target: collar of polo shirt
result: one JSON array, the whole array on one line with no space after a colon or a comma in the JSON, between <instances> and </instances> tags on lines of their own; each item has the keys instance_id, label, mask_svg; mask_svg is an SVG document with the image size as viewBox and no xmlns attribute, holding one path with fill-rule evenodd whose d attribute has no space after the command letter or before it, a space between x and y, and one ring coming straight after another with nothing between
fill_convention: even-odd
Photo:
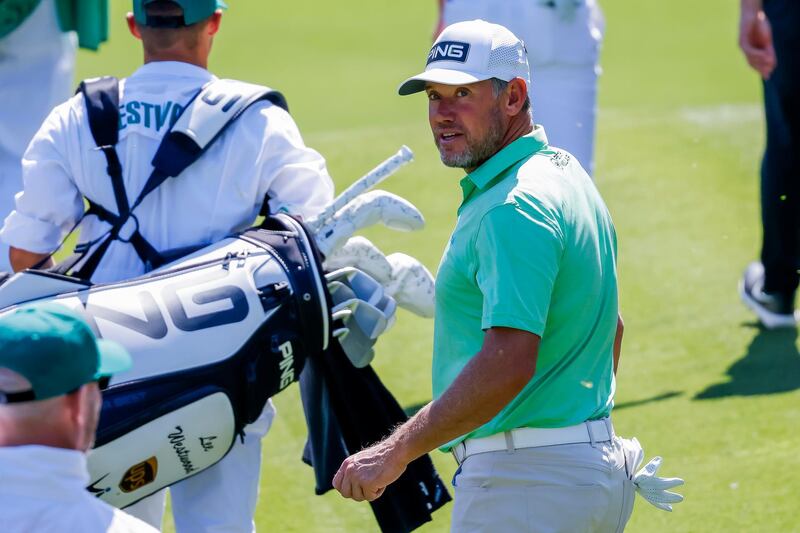
<instances>
[{"instance_id":1,"label":"collar of polo shirt","mask_svg":"<svg viewBox=\"0 0 800 533\"><path fill-rule=\"evenodd\" d=\"M462 206L473 194L476 189L481 191L486 189L492 184L508 169L523 159L547 147L548 143L544 128L540 125L536 125L530 133L517 139L503 148L477 168L462 179L460 183L463 195Z\"/></svg>"}]
</instances>

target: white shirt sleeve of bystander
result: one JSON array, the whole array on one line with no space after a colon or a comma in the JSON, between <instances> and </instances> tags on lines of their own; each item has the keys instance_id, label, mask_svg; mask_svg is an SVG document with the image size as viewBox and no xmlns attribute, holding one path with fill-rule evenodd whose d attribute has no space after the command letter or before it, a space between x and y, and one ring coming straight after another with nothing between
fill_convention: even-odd
<instances>
[{"instance_id":1,"label":"white shirt sleeve of bystander","mask_svg":"<svg viewBox=\"0 0 800 533\"><path fill-rule=\"evenodd\" d=\"M22 159L23 190L15 195L15 209L6 218L0 234L0 240L13 247L36 253L49 253L56 249L64 235L72 228L84 211L83 199L71 176L70 165L67 156L69 134L70 102L66 102L52 111L30 143Z\"/></svg>"},{"instance_id":2,"label":"white shirt sleeve of bystander","mask_svg":"<svg viewBox=\"0 0 800 533\"><path fill-rule=\"evenodd\" d=\"M334 186L327 170L325 160L321 154L305 145L296 124L289 114L277 106L269 106L260 111L267 117L268 122L261 156L264 161L261 179L270 197L269 205L271 212L283 211L301 216L307 219L321 211L333 198Z\"/></svg>"}]
</instances>

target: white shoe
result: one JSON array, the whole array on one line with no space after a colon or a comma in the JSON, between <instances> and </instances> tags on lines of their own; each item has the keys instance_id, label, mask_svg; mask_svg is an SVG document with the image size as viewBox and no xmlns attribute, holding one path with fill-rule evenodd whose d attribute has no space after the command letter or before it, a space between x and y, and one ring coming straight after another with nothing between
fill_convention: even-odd
<instances>
[{"instance_id":1,"label":"white shoe","mask_svg":"<svg viewBox=\"0 0 800 533\"><path fill-rule=\"evenodd\" d=\"M767 293L763 291L764 269L762 264L758 262L753 262L746 268L742 279L739 284L739 294L743 301L758 317L760 321L767 329L788 328L796 328L800 313L794 310L792 299L780 294Z\"/></svg>"}]
</instances>

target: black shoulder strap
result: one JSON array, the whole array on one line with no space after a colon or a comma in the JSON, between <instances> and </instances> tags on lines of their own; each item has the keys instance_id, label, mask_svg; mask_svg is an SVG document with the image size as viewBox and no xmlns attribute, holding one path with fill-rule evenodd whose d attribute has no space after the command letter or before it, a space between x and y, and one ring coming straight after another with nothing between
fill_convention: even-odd
<instances>
[{"instance_id":1,"label":"black shoulder strap","mask_svg":"<svg viewBox=\"0 0 800 533\"><path fill-rule=\"evenodd\" d=\"M110 177L119 215L126 216L130 211L122 175L122 166L115 148L119 138L119 79L109 76L85 80L81 82L76 92L83 94L87 119L95 144L103 152L107 162L107 172ZM53 269L66 274L86 255L89 245L80 251L76 248L75 253ZM110 242L101 245L102 251L93 255L97 256L88 269L83 268L76 275L85 279L90 278ZM78 221L68 235L78 227L83 218L89 214L97 214L98 209L115 216L87 198L90 207ZM66 237L59 246L59 250L66 241ZM105 241L111 241L110 236L106 236ZM43 265L49 257L36 266Z\"/></svg>"},{"instance_id":2,"label":"black shoulder strap","mask_svg":"<svg viewBox=\"0 0 800 533\"><path fill-rule=\"evenodd\" d=\"M119 216L125 216L130 210L122 176L122 167L115 147L119 139L119 79L109 76L82 81L78 89L83 95L89 124L93 137L98 148L103 151L107 161L107 172L110 176Z\"/></svg>"},{"instance_id":3,"label":"black shoulder strap","mask_svg":"<svg viewBox=\"0 0 800 533\"><path fill-rule=\"evenodd\" d=\"M81 81L77 92L83 93L90 128L97 147L118 144L119 98L119 79L109 76Z\"/></svg>"}]
</instances>

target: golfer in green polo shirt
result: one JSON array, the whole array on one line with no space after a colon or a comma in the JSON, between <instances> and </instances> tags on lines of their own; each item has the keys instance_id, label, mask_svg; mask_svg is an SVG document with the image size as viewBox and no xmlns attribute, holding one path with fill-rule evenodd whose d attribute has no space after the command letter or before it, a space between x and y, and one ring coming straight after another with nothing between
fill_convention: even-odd
<instances>
[{"instance_id":1,"label":"golfer in green polo shirt","mask_svg":"<svg viewBox=\"0 0 800 533\"><path fill-rule=\"evenodd\" d=\"M455 495L452 531L533 532L621 531L630 517L637 480L653 490L648 499L666 509L681 497L664 490L683 482L653 477L659 461L651 464L648 480L632 475L644 455L637 441L616 437L610 420L623 326L619 314L615 230L607 208L587 173L570 153L548 145L543 126L533 124L528 94L530 77L524 44L504 27L478 20L454 24L445 29L431 49L424 72L405 81L398 90L403 95L424 91L428 96L430 125L444 165L466 169L457 223L443 256L437 276L433 371L433 401L384 441L345 460L333 483L345 497L373 500L400 475L408 463L433 448L452 451L460 466L453 480Z\"/></svg>"}]
</instances>

